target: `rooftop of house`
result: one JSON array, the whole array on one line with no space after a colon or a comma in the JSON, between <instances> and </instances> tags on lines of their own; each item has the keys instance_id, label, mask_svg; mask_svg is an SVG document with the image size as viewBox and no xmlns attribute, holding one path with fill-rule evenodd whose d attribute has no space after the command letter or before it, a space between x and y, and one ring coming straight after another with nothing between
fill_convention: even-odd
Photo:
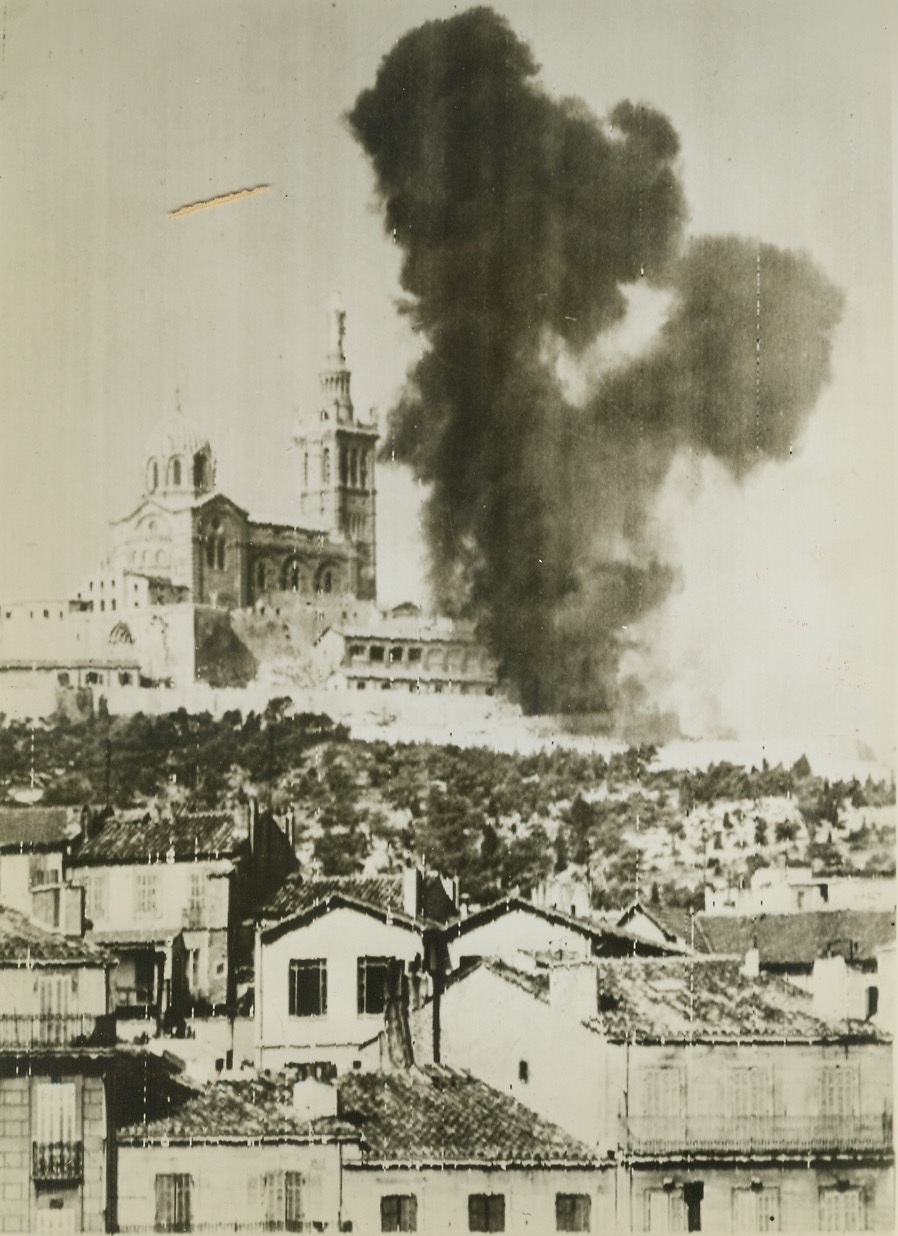
<instances>
[{"instance_id":1,"label":"rooftop of house","mask_svg":"<svg viewBox=\"0 0 898 1236\"><path fill-rule=\"evenodd\" d=\"M889 1041L888 1037L869 1022L823 1022L812 1014L812 996L787 981L769 973L751 977L742 972L742 963L722 958L671 957L663 958L620 958L576 963L596 971L596 1014L584 1023L611 1041L654 1043L701 1042L778 1042ZM552 964L529 972L494 957L466 964L450 979L450 986L462 981L475 970L484 969L524 991L534 999L551 1004Z\"/></svg>"},{"instance_id":2,"label":"rooftop of house","mask_svg":"<svg viewBox=\"0 0 898 1236\"><path fill-rule=\"evenodd\" d=\"M598 963L598 1012L587 1024L614 1040L669 1041L831 1041L843 1038L888 1041L870 1022L824 1022L812 1014L812 996L777 976L763 973L755 977L744 973L742 960L691 957L676 959L623 959Z\"/></svg>"},{"instance_id":3,"label":"rooftop of house","mask_svg":"<svg viewBox=\"0 0 898 1236\"><path fill-rule=\"evenodd\" d=\"M706 951L720 955L741 956L749 949L755 947L759 950L761 965L811 967L815 959L837 952L856 962L872 961L879 949L895 941L895 911L818 910L779 914L761 914L750 916L701 913L695 916L697 929L707 944Z\"/></svg>"},{"instance_id":4,"label":"rooftop of house","mask_svg":"<svg viewBox=\"0 0 898 1236\"><path fill-rule=\"evenodd\" d=\"M63 806L35 806L28 807L0 807L0 853L21 852L62 848L77 830L77 822L70 822L71 811Z\"/></svg>"},{"instance_id":5,"label":"rooftop of house","mask_svg":"<svg viewBox=\"0 0 898 1236\"><path fill-rule=\"evenodd\" d=\"M699 916L686 908L665 906L659 904L634 901L620 913L613 916L617 926L622 929L628 929L634 934L639 934L638 917L642 915L652 921L669 943L682 943L698 952L712 952L708 941L703 932Z\"/></svg>"},{"instance_id":6,"label":"rooftop of house","mask_svg":"<svg viewBox=\"0 0 898 1236\"><path fill-rule=\"evenodd\" d=\"M97 833L82 843L73 858L73 866L162 862L181 862L233 858L249 844L245 825L238 824L229 812L176 813L168 818L155 819L146 815L140 821L111 818L102 823Z\"/></svg>"},{"instance_id":7,"label":"rooftop of house","mask_svg":"<svg viewBox=\"0 0 898 1236\"><path fill-rule=\"evenodd\" d=\"M257 919L264 922L283 922L331 907L343 906L362 910L405 923L440 922L456 912L454 904L437 876L418 875L415 916L405 910L404 877L400 875L358 876L306 878L296 873L289 876L257 914Z\"/></svg>"},{"instance_id":8,"label":"rooftop of house","mask_svg":"<svg viewBox=\"0 0 898 1236\"><path fill-rule=\"evenodd\" d=\"M584 1145L509 1096L468 1075L438 1065L404 1072L346 1074L340 1081L340 1115L356 1124L362 1133L363 1157L369 1163L450 1164L594 1164L596 1156Z\"/></svg>"},{"instance_id":9,"label":"rooftop of house","mask_svg":"<svg viewBox=\"0 0 898 1236\"><path fill-rule=\"evenodd\" d=\"M403 882L401 876L386 876L364 877L358 876L306 878L296 873L289 876L259 912L257 918L275 920L298 914L336 895L387 911L403 912Z\"/></svg>"},{"instance_id":10,"label":"rooftop of house","mask_svg":"<svg viewBox=\"0 0 898 1236\"><path fill-rule=\"evenodd\" d=\"M67 935L47 929L16 910L0 905L0 967L34 967L51 966L107 967L115 963L113 958L79 936Z\"/></svg>"},{"instance_id":11,"label":"rooftop of house","mask_svg":"<svg viewBox=\"0 0 898 1236\"><path fill-rule=\"evenodd\" d=\"M189 1142L193 1144L267 1140L309 1142L358 1140L358 1131L350 1124L334 1116L308 1119L294 1109L291 1088L261 1076L250 1080L213 1082L162 1117L146 1123L128 1125L118 1131L117 1138L120 1144L140 1145L158 1142Z\"/></svg>"},{"instance_id":12,"label":"rooftop of house","mask_svg":"<svg viewBox=\"0 0 898 1236\"><path fill-rule=\"evenodd\" d=\"M456 1165L469 1164L593 1164L596 1159L589 1149L515 1100L462 1073L438 1066L401 1072L350 1073L338 1079L337 1115L308 1119L293 1107L291 1086L283 1079L258 1078L211 1083L160 1119L124 1127L116 1134L120 1145L243 1142L360 1141L363 1163Z\"/></svg>"},{"instance_id":13,"label":"rooftop of house","mask_svg":"<svg viewBox=\"0 0 898 1236\"><path fill-rule=\"evenodd\" d=\"M665 942L648 941L608 920L597 922L577 917L556 909L539 906L519 896L507 896L457 919L447 925L446 934L450 939L460 937L509 913L522 912L556 926L563 926L578 934L592 939L595 952L600 955L604 953L617 955L638 953L653 956L683 952L682 948L673 941Z\"/></svg>"}]
</instances>

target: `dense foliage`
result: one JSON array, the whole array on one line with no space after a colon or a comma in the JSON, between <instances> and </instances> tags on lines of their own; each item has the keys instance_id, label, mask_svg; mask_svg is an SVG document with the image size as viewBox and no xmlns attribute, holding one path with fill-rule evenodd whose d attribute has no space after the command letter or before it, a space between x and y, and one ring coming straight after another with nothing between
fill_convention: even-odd
<instances>
[{"instance_id":1,"label":"dense foliage","mask_svg":"<svg viewBox=\"0 0 898 1236\"><path fill-rule=\"evenodd\" d=\"M262 714L188 715L184 710L157 717L110 718L102 714L76 724L63 718L35 726L13 721L0 725L0 801L14 801L33 783L47 804L109 803L120 810L161 799L198 809L231 807L253 796L278 813L292 813L300 854L327 874L392 869L412 855L445 874L457 875L475 903L516 887L525 893L545 877L573 865L590 882L596 905L621 905L640 890L670 903L694 904L708 877L742 878L777 855L811 861L835 871L848 866L851 853L866 853L871 865L889 863L890 840L862 812L894 802L894 784L822 779L803 757L791 767L744 768L727 762L688 772L659 767L654 747L633 748L608 756L562 748L530 754L509 754L481 748L351 740L348 730L325 716L289 713L289 700L274 700Z\"/></svg>"}]
</instances>

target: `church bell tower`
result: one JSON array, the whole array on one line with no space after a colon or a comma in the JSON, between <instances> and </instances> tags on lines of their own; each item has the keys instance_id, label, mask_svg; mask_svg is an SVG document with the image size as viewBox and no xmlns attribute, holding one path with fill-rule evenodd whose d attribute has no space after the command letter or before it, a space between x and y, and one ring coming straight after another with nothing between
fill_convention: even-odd
<instances>
[{"instance_id":1,"label":"church bell tower","mask_svg":"<svg viewBox=\"0 0 898 1236\"><path fill-rule=\"evenodd\" d=\"M356 419L350 392L351 375L345 357L346 312L338 294L330 300L327 313L328 343L325 369L320 373L321 401L317 414L299 423L293 438L299 467L300 514L305 524L354 546L357 552L357 574L354 591L363 600L376 600L376 525L375 453L378 434L377 424Z\"/></svg>"}]
</instances>

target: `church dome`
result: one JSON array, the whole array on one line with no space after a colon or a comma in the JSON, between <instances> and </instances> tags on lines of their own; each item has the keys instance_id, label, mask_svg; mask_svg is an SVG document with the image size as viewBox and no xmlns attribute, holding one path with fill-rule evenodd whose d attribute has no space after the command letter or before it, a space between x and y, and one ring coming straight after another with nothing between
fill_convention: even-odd
<instances>
[{"instance_id":1,"label":"church dome","mask_svg":"<svg viewBox=\"0 0 898 1236\"><path fill-rule=\"evenodd\" d=\"M199 496L213 490L215 477L215 461L209 438L180 412L164 426L157 445L150 452L146 462L146 488L148 493L185 494Z\"/></svg>"},{"instance_id":2,"label":"church dome","mask_svg":"<svg viewBox=\"0 0 898 1236\"><path fill-rule=\"evenodd\" d=\"M211 455L211 445L208 438L184 415L178 414L167 423L162 432L159 452L164 459L179 454L189 458L203 451Z\"/></svg>"}]
</instances>

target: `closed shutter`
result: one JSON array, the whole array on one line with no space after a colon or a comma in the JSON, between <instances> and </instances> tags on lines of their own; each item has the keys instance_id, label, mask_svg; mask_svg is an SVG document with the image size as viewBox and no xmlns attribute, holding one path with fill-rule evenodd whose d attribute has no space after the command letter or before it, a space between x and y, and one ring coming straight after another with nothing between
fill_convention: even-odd
<instances>
[{"instance_id":1,"label":"closed shutter","mask_svg":"<svg viewBox=\"0 0 898 1236\"><path fill-rule=\"evenodd\" d=\"M36 1100L35 1141L42 1144L63 1143L70 1144L80 1140L76 1135L76 1084L72 1082L51 1083L39 1083L36 1089Z\"/></svg>"}]
</instances>

